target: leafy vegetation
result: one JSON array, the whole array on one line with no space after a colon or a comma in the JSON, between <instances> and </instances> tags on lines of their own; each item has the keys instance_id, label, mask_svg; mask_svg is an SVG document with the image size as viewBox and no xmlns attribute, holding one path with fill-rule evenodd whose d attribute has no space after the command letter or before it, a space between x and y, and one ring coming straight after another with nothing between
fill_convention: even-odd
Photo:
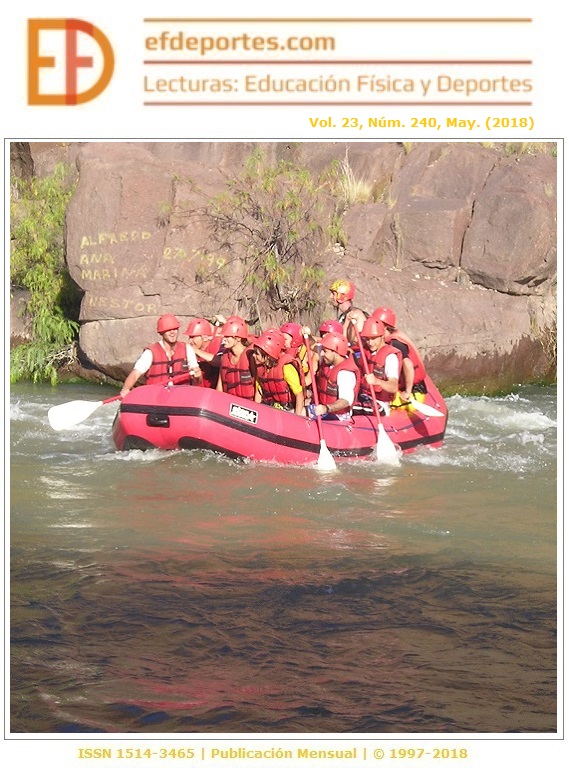
<instances>
[{"instance_id":1,"label":"leafy vegetation","mask_svg":"<svg viewBox=\"0 0 569 768\"><path fill-rule=\"evenodd\" d=\"M240 275L240 284L234 287L235 295L246 303L243 314L258 317L264 312L279 313L288 318L303 316L315 307L317 294L324 278L323 256L334 233L333 209L328 181L324 178L314 178L308 170L283 160L275 164L268 163L263 150L259 148L249 157L241 174L227 178L224 192L206 201L201 213L205 218L217 251L215 277L218 281L236 269ZM327 204L329 208L328 218L330 225L327 232L320 222L326 220L325 209ZM206 254L206 264L212 260L211 254Z\"/></svg>"},{"instance_id":2,"label":"leafy vegetation","mask_svg":"<svg viewBox=\"0 0 569 768\"><path fill-rule=\"evenodd\" d=\"M224 285L236 297L243 315L257 320L265 313L292 319L310 316L318 306L318 297L325 275L324 264L332 252L341 252L348 244L343 225L344 213L353 205L382 199L386 189L386 180L378 184L356 176L347 157L341 162L333 162L321 175L314 175L307 169L284 159L272 164L267 158L264 149L259 146L249 157L242 172L227 178L223 192L210 198L193 186L192 192L204 195L204 206L198 210L188 203L168 212L161 211L157 220L181 221L193 217L203 217L212 238L200 257L196 272L196 281L204 291L213 291Z\"/></svg>"},{"instance_id":3,"label":"leafy vegetation","mask_svg":"<svg viewBox=\"0 0 569 768\"><path fill-rule=\"evenodd\" d=\"M28 180L16 178L12 180L10 284L12 288L22 288L30 291L25 313L31 318L31 340L11 351L10 374L12 382L26 378L35 382L47 380L53 384L57 382L59 368L74 357L74 342L78 329L77 317L78 303L77 291L68 274L64 254L64 223L67 204L73 191L73 185L68 183L64 166L58 166L50 176Z\"/></svg>"}]
</instances>

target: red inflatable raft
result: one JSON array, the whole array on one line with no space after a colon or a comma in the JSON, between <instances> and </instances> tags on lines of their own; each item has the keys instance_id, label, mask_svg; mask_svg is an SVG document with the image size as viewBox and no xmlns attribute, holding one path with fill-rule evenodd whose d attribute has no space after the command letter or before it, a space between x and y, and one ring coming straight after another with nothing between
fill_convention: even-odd
<instances>
[{"instance_id":1,"label":"red inflatable raft","mask_svg":"<svg viewBox=\"0 0 569 768\"><path fill-rule=\"evenodd\" d=\"M202 387L179 385L175 386L141 386L130 392L122 401L113 426L113 438L118 450L159 448L168 450L181 449L208 449L231 457L288 464L305 464L317 461L320 449L320 440L316 421L284 411ZM381 419L390 439L405 452L410 452L422 445L441 447L448 417L445 403L431 380L427 379L428 389L425 404L439 411L443 417L426 416L418 411L405 408L392 409L390 416ZM364 459L372 456L378 439L377 422L372 414L355 415L350 422L322 419L323 437L332 455L338 459Z\"/></svg>"}]
</instances>

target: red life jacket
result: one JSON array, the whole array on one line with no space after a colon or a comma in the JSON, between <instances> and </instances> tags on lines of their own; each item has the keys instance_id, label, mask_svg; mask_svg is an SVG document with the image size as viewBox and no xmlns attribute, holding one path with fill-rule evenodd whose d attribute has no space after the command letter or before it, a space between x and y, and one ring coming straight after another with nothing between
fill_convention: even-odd
<instances>
[{"instance_id":1,"label":"red life jacket","mask_svg":"<svg viewBox=\"0 0 569 768\"><path fill-rule=\"evenodd\" d=\"M376 378L387 381L387 377L385 373L385 363L386 359L389 354L396 354L398 359L399 367L401 371L402 356L400 351L389 344L384 344L374 355L367 349L364 350L370 373L373 373ZM390 393L382 389L378 386L374 386L373 390L375 394L376 400L384 402L391 402L396 394ZM369 392L369 385L365 381L363 385Z\"/></svg>"},{"instance_id":2,"label":"red life jacket","mask_svg":"<svg viewBox=\"0 0 569 768\"><path fill-rule=\"evenodd\" d=\"M214 355L218 353L220 350L223 338L220 336L214 336L207 345L206 350Z\"/></svg>"},{"instance_id":3,"label":"red life jacket","mask_svg":"<svg viewBox=\"0 0 569 768\"><path fill-rule=\"evenodd\" d=\"M249 347L243 351L238 360L236 365L233 364L230 350L226 350L222 356L220 370L223 391L233 395L249 399L254 399L254 380L251 372L250 361L251 349Z\"/></svg>"},{"instance_id":4,"label":"red life jacket","mask_svg":"<svg viewBox=\"0 0 569 768\"><path fill-rule=\"evenodd\" d=\"M201 386L215 389L218 381L220 369L213 366L210 362L203 360L197 360L202 373Z\"/></svg>"},{"instance_id":5,"label":"red life jacket","mask_svg":"<svg viewBox=\"0 0 569 768\"><path fill-rule=\"evenodd\" d=\"M302 385L302 379L301 366L298 359L284 352L273 367L267 368L264 366L258 366L256 376L261 389L263 403L270 405L278 404L286 408L293 406L295 402L295 398L288 385L284 377L284 366L288 364L292 364L299 374L300 380Z\"/></svg>"},{"instance_id":6,"label":"red life jacket","mask_svg":"<svg viewBox=\"0 0 569 768\"><path fill-rule=\"evenodd\" d=\"M178 341L175 346L172 358L169 359L163 346L157 342L148 347L152 354L152 363L148 371L145 375L145 384L164 384L169 382L175 376L188 372L188 366L185 343Z\"/></svg>"},{"instance_id":7,"label":"red life jacket","mask_svg":"<svg viewBox=\"0 0 569 768\"><path fill-rule=\"evenodd\" d=\"M220 370L219 365L214 365L210 362L198 358L198 363L202 373L201 386L215 389L218 381ZM219 351L221 344L222 338L214 336L205 349L216 356Z\"/></svg>"},{"instance_id":8,"label":"red life jacket","mask_svg":"<svg viewBox=\"0 0 569 768\"><path fill-rule=\"evenodd\" d=\"M338 388L337 377L340 372L345 370L353 372L356 377L356 383L353 397L357 398L361 380L361 373L352 356L350 355L337 365L333 366L328 366L321 363L316 374L316 384L320 403L324 405L328 405L338 400ZM349 413L351 406L339 411L334 411L335 414Z\"/></svg>"},{"instance_id":9,"label":"red life jacket","mask_svg":"<svg viewBox=\"0 0 569 768\"><path fill-rule=\"evenodd\" d=\"M397 340L404 344L408 347L408 356L412 363L414 368L414 372L413 385L423 382L426 375L426 370L419 353L415 347L407 338L403 339L396 330L389 334L390 338ZM402 388L404 388L405 384L403 380Z\"/></svg>"},{"instance_id":10,"label":"red life jacket","mask_svg":"<svg viewBox=\"0 0 569 768\"><path fill-rule=\"evenodd\" d=\"M306 379L310 371L308 359L309 350L305 344L302 344L297 347L292 347L287 351L291 355L299 362L299 370L301 383L304 389L306 384Z\"/></svg>"}]
</instances>

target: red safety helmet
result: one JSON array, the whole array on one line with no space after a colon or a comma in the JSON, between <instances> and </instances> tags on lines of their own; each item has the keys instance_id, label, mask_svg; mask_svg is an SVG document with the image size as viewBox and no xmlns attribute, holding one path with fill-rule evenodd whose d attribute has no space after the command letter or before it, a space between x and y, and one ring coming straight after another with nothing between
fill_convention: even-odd
<instances>
[{"instance_id":1,"label":"red safety helmet","mask_svg":"<svg viewBox=\"0 0 569 768\"><path fill-rule=\"evenodd\" d=\"M205 318L197 318L191 320L186 328L185 333L188 337L205 336L213 336L214 333L214 329L211 323Z\"/></svg>"},{"instance_id":2,"label":"red safety helmet","mask_svg":"<svg viewBox=\"0 0 569 768\"><path fill-rule=\"evenodd\" d=\"M347 339L341 334L332 332L324 335L321 342L322 347L334 351L343 357L347 357L349 353L349 347Z\"/></svg>"},{"instance_id":3,"label":"red safety helmet","mask_svg":"<svg viewBox=\"0 0 569 768\"><path fill-rule=\"evenodd\" d=\"M302 333L302 326L297 323L292 323L288 322L281 326L280 331L284 334L288 334L292 338L291 347L294 348L298 348L303 344L304 340Z\"/></svg>"},{"instance_id":4,"label":"red safety helmet","mask_svg":"<svg viewBox=\"0 0 569 768\"><path fill-rule=\"evenodd\" d=\"M350 281L346 279L340 279L333 282L329 290L337 295L339 301L342 302L354 299L356 290L354 284Z\"/></svg>"},{"instance_id":5,"label":"red safety helmet","mask_svg":"<svg viewBox=\"0 0 569 768\"><path fill-rule=\"evenodd\" d=\"M273 359L277 360L281 354L284 346L282 338L282 334L275 333L271 331L266 331L262 333L260 337L253 342L254 346L258 347Z\"/></svg>"},{"instance_id":6,"label":"red safety helmet","mask_svg":"<svg viewBox=\"0 0 569 768\"><path fill-rule=\"evenodd\" d=\"M241 339L247 339L249 335L247 325L243 319L236 316L234 316L224 324L221 330L221 334L223 337L228 336L234 336Z\"/></svg>"},{"instance_id":7,"label":"red safety helmet","mask_svg":"<svg viewBox=\"0 0 569 768\"><path fill-rule=\"evenodd\" d=\"M371 316L365 320L361 333L361 337L366 338L376 338L384 335L386 329L384 323L376 316Z\"/></svg>"},{"instance_id":8,"label":"red safety helmet","mask_svg":"<svg viewBox=\"0 0 569 768\"><path fill-rule=\"evenodd\" d=\"M260 335L266 334L270 334L276 337L279 341L279 342L284 350L285 344L285 340L284 335L280 328L276 327L272 327L264 330Z\"/></svg>"},{"instance_id":9,"label":"red safety helmet","mask_svg":"<svg viewBox=\"0 0 569 768\"><path fill-rule=\"evenodd\" d=\"M344 329L342 324L337 320L326 320L321 323L319 328L319 332L322 336L327 333L336 333L343 334Z\"/></svg>"},{"instance_id":10,"label":"red safety helmet","mask_svg":"<svg viewBox=\"0 0 569 768\"><path fill-rule=\"evenodd\" d=\"M378 307L372 312L371 317L375 317L382 321L386 325L395 328L396 326L396 316L393 310L387 307Z\"/></svg>"},{"instance_id":11,"label":"red safety helmet","mask_svg":"<svg viewBox=\"0 0 569 768\"><path fill-rule=\"evenodd\" d=\"M157 324L157 332L160 334L164 333L168 331L177 329L180 327L180 323L178 319L175 315L171 314L165 314L158 319Z\"/></svg>"},{"instance_id":12,"label":"red safety helmet","mask_svg":"<svg viewBox=\"0 0 569 768\"><path fill-rule=\"evenodd\" d=\"M212 339L208 343L206 349L209 353L216 355L220 350L222 342L222 337L219 335L214 335Z\"/></svg>"}]
</instances>

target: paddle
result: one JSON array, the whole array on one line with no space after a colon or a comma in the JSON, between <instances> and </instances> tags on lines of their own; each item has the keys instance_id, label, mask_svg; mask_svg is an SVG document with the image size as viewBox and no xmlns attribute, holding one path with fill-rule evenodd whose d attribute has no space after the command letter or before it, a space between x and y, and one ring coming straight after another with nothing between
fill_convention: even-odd
<instances>
[{"instance_id":1,"label":"paddle","mask_svg":"<svg viewBox=\"0 0 569 768\"><path fill-rule=\"evenodd\" d=\"M373 388L370 385L372 403L374 411L378 424L378 438L376 446L376 452L377 460L385 462L399 463L399 455L398 450L387 434L385 429L382 423L378 405ZM363 367L366 375L370 373L369 367L362 341L361 336L356 324L357 320L353 319L352 321L360 352Z\"/></svg>"},{"instance_id":2,"label":"paddle","mask_svg":"<svg viewBox=\"0 0 569 768\"><path fill-rule=\"evenodd\" d=\"M54 430L59 431L72 428L84 421L100 407L104 405L121 399L120 395L117 395L102 401L89 401L77 400L64 403L51 407L48 411L48 419L50 425Z\"/></svg>"},{"instance_id":3,"label":"paddle","mask_svg":"<svg viewBox=\"0 0 569 768\"><path fill-rule=\"evenodd\" d=\"M439 417L444 417L445 414L441 412L435 408L418 400L412 397L409 403L410 407L418 411L426 416Z\"/></svg>"},{"instance_id":4,"label":"paddle","mask_svg":"<svg viewBox=\"0 0 569 768\"><path fill-rule=\"evenodd\" d=\"M84 421L102 406L116 401L121 399L120 394L101 401L91 401L77 400L64 403L51 407L48 411L48 420L50 425L55 431L59 431L73 428ZM173 378L171 383L176 384L183 383L189 379L189 374L183 373Z\"/></svg>"},{"instance_id":5,"label":"paddle","mask_svg":"<svg viewBox=\"0 0 569 768\"><path fill-rule=\"evenodd\" d=\"M321 419L320 415L316 415L316 420L320 443L320 451L317 463L317 469L327 471L332 471L337 469L335 461L325 442L323 435ZM315 406L319 405L318 391L317 391L312 353L308 340L309 336L305 332L304 337L307 348L307 355L309 370L311 378L311 387Z\"/></svg>"}]
</instances>

